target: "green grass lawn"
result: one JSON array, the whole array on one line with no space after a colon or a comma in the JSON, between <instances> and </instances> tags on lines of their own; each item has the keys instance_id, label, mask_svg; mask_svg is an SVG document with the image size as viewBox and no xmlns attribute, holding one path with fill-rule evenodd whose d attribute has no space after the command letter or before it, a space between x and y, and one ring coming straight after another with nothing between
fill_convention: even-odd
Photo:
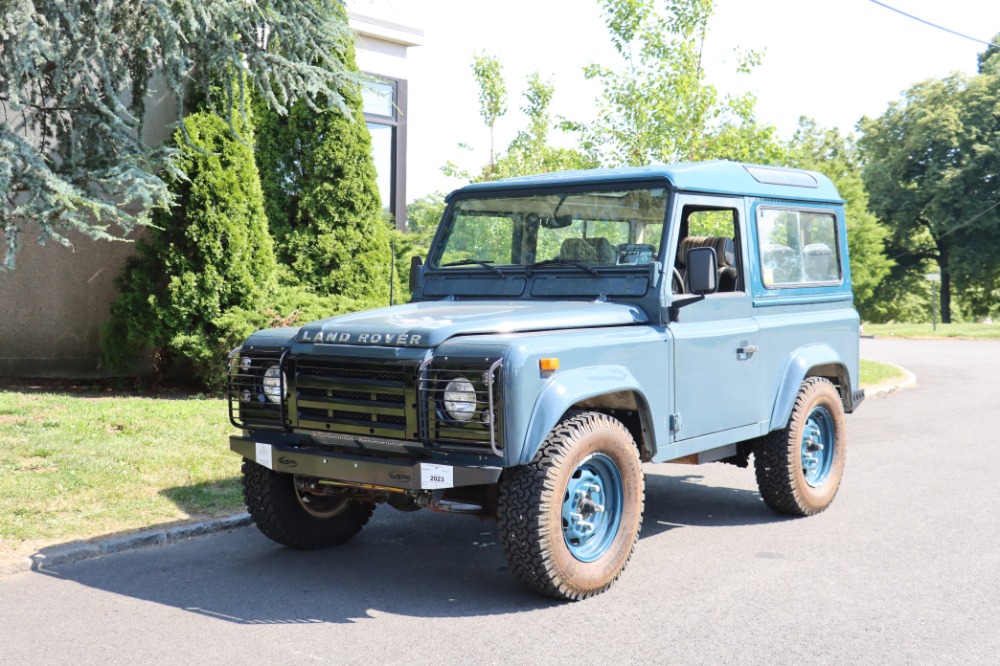
<instances>
[{"instance_id":1,"label":"green grass lawn","mask_svg":"<svg viewBox=\"0 0 1000 666\"><path fill-rule=\"evenodd\" d=\"M892 365L867 359L860 359L860 383L862 388L869 388L893 381L897 381L902 379L906 376L900 369Z\"/></svg>"},{"instance_id":2,"label":"green grass lawn","mask_svg":"<svg viewBox=\"0 0 1000 666\"><path fill-rule=\"evenodd\" d=\"M234 513L242 507L238 478L240 458L229 451L227 436L234 430L228 420L226 403L219 399L128 397L0 390L0 556L50 544L179 521Z\"/></svg>"},{"instance_id":3,"label":"green grass lawn","mask_svg":"<svg viewBox=\"0 0 1000 666\"><path fill-rule=\"evenodd\" d=\"M911 324L866 324L864 326L864 334L883 337L918 338L957 338L980 339L1000 339L1000 323L985 324L979 323L966 323L944 324L938 323L935 331L931 323Z\"/></svg>"}]
</instances>

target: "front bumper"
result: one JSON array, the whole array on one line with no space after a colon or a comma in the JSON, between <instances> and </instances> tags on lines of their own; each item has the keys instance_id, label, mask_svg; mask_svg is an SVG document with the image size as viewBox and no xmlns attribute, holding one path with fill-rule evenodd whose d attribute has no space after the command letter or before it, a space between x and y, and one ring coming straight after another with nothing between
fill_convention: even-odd
<instances>
[{"instance_id":1,"label":"front bumper","mask_svg":"<svg viewBox=\"0 0 1000 666\"><path fill-rule=\"evenodd\" d=\"M395 462L326 451L320 449L259 443L247 437L230 436L230 447L235 453L275 471L311 477L366 487L378 487L405 490L432 490L455 487L495 484L502 471L500 467L485 466L463 467L423 462Z\"/></svg>"}]
</instances>

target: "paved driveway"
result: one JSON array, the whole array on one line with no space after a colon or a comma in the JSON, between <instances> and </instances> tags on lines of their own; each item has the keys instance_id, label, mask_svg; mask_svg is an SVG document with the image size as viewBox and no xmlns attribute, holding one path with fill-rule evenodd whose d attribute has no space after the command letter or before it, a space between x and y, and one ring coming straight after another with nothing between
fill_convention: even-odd
<instances>
[{"instance_id":1,"label":"paved driveway","mask_svg":"<svg viewBox=\"0 0 1000 666\"><path fill-rule=\"evenodd\" d=\"M553 603L525 593L506 570L494 523L469 517L398 513L383 507L358 539L345 547L321 553L296 553L274 546L252 528L0 579L0 664L195 663L586 663L732 663L736 664L847 663L1000 664L1000 381L1000 342L864 340L863 355L900 363L916 373L919 385L887 398L870 400L850 419L847 473L838 498L828 512L809 519L784 519L768 511L756 495L752 472L723 465L647 467L647 516L639 547L623 579L606 595L576 604Z\"/></svg>"}]
</instances>

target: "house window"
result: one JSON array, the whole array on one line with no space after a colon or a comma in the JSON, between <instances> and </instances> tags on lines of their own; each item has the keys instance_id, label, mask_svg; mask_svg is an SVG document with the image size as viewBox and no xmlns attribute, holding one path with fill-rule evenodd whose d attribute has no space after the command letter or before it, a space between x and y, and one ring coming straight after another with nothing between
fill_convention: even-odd
<instances>
[{"instance_id":1,"label":"house window","mask_svg":"<svg viewBox=\"0 0 1000 666\"><path fill-rule=\"evenodd\" d=\"M405 80L379 77L366 85L362 92L364 118L372 138L373 158L377 173L377 183L384 208L392 216L398 229L405 229L406 222L405 215L406 112L407 84Z\"/></svg>"}]
</instances>

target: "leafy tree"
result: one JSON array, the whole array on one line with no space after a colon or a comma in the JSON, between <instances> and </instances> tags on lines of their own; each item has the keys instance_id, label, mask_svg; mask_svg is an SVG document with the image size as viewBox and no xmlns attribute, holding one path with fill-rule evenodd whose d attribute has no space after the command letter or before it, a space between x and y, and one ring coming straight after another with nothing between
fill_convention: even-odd
<instances>
[{"instance_id":1,"label":"leafy tree","mask_svg":"<svg viewBox=\"0 0 1000 666\"><path fill-rule=\"evenodd\" d=\"M137 255L128 262L119 280L120 296L113 306L111 320L105 327L101 348L106 363L118 369L131 370L135 361L152 350L155 371L159 377L181 368L189 370L204 383L212 386L221 382L221 357L256 327L253 315L261 310L275 284L276 265L264 212L258 175L251 148L234 136L227 122L213 113L200 112L189 115L174 136L173 145L180 155L177 164L181 174L166 181L178 203L173 208L156 210L148 238L137 242ZM235 125L243 136L253 136L237 115Z\"/></svg>"},{"instance_id":2,"label":"leafy tree","mask_svg":"<svg viewBox=\"0 0 1000 666\"><path fill-rule=\"evenodd\" d=\"M481 53L474 58L472 67L479 87L480 114L490 131L490 161L477 173L463 169L450 160L442 170L448 175L472 182L480 182L512 177L597 166L596 162L577 150L549 145L549 136L554 124L549 111L555 88L551 82L543 80L537 72L529 75L524 96L524 105L519 107L528 120L528 127L520 131L504 151L498 154L495 149L493 130L496 120L507 113L507 86L502 76L502 67L497 57ZM463 142L459 147L469 149Z\"/></svg>"},{"instance_id":3,"label":"leafy tree","mask_svg":"<svg viewBox=\"0 0 1000 666\"><path fill-rule=\"evenodd\" d=\"M860 174L861 158L854 137L843 137L837 130L820 128L813 120L803 117L789 147L789 159L794 166L821 172L831 179L846 202L846 211L851 270L856 306L864 320L879 321L886 317L885 298L880 286L894 263L884 254L884 245L888 232L868 209L868 196Z\"/></svg>"},{"instance_id":4,"label":"leafy tree","mask_svg":"<svg viewBox=\"0 0 1000 666\"><path fill-rule=\"evenodd\" d=\"M339 92L359 76L344 65L343 54L352 37L340 0L214 0L208 3L195 0L0 0L0 221L5 249L4 268L13 269L21 232L29 219L41 227L40 242L52 239L70 246L66 231L76 231L96 239L111 239L139 224L147 224L153 207L167 208L173 200L170 185L180 178L177 160L185 160L178 146L148 147L143 141L143 121L153 92L173 94L179 117L184 115L188 90L205 93L221 71L243 74L222 81L227 107L244 109L246 79L255 82L266 105L283 112L294 101L345 108Z\"/></svg>"},{"instance_id":5,"label":"leafy tree","mask_svg":"<svg viewBox=\"0 0 1000 666\"><path fill-rule=\"evenodd\" d=\"M1000 60L993 60L994 56L1000 53L1000 32L993 39L990 45L986 50L977 55L978 71L981 74L996 73L998 68L1000 68ZM986 64L992 60L990 65Z\"/></svg>"},{"instance_id":6,"label":"leafy tree","mask_svg":"<svg viewBox=\"0 0 1000 666\"><path fill-rule=\"evenodd\" d=\"M474 56L472 66L479 88L479 95L480 113L490 132L490 160L487 169L492 172L495 162L495 146L494 127L497 120L506 114L507 108L506 98L507 94L506 84L502 75L502 67L498 59L485 53L481 53Z\"/></svg>"},{"instance_id":7,"label":"leafy tree","mask_svg":"<svg viewBox=\"0 0 1000 666\"><path fill-rule=\"evenodd\" d=\"M431 236L437 228L445 207L445 195L440 192L434 192L414 200L407 205L407 231L415 234Z\"/></svg>"},{"instance_id":8,"label":"leafy tree","mask_svg":"<svg viewBox=\"0 0 1000 666\"><path fill-rule=\"evenodd\" d=\"M524 103L520 108L528 120L527 128L518 132L503 154L496 159L494 167L489 175L496 179L574 169L594 167L596 163L578 150L555 147L549 144L549 136L554 124L549 109L555 89L553 83L543 80L537 72L529 75L524 95Z\"/></svg>"},{"instance_id":9,"label":"leafy tree","mask_svg":"<svg viewBox=\"0 0 1000 666\"><path fill-rule=\"evenodd\" d=\"M298 101L286 116L266 107L257 109L257 129L256 158L260 170L268 218L280 262L289 268L284 275L290 283L301 285L319 294L339 295L357 299L378 299L388 302L391 254L389 225L382 211L371 150L371 138L363 118L360 88L352 83L338 90L346 108L311 109L306 101ZM356 70L353 47L349 42L343 53L343 66L350 70Z\"/></svg>"},{"instance_id":10,"label":"leafy tree","mask_svg":"<svg viewBox=\"0 0 1000 666\"><path fill-rule=\"evenodd\" d=\"M904 274L915 280L925 271L927 261L936 262L940 272L942 322L952 321L953 293L963 296L969 314L979 316L997 312L1000 297L1000 163L1000 56L995 52L980 61L980 73L972 77L959 74L915 84L879 118L862 118L860 146L867 160L863 173L873 210L891 230L886 249L899 265L896 274Z\"/></svg>"},{"instance_id":11,"label":"leafy tree","mask_svg":"<svg viewBox=\"0 0 1000 666\"><path fill-rule=\"evenodd\" d=\"M706 84L701 62L702 47L713 8L713 0L602 0L605 20L613 46L624 61L620 70L592 63L583 70L587 78L601 81L602 93L598 100L598 117L592 122L566 122L563 127L579 133L582 147L595 161L610 166L715 159L772 162L782 156L773 126L759 125L754 115L756 100L752 94L721 97L714 87ZM740 53L739 72L747 73L759 63L759 53Z\"/></svg>"},{"instance_id":12,"label":"leafy tree","mask_svg":"<svg viewBox=\"0 0 1000 666\"><path fill-rule=\"evenodd\" d=\"M407 205L407 225L406 232L402 234L403 242L407 244L406 265L404 270L408 271L410 256L418 254L426 258L430 245L446 206L444 195L438 191L414 200ZM401 248L397 245L397 252Z\"/></svg>"}]
</instances>

